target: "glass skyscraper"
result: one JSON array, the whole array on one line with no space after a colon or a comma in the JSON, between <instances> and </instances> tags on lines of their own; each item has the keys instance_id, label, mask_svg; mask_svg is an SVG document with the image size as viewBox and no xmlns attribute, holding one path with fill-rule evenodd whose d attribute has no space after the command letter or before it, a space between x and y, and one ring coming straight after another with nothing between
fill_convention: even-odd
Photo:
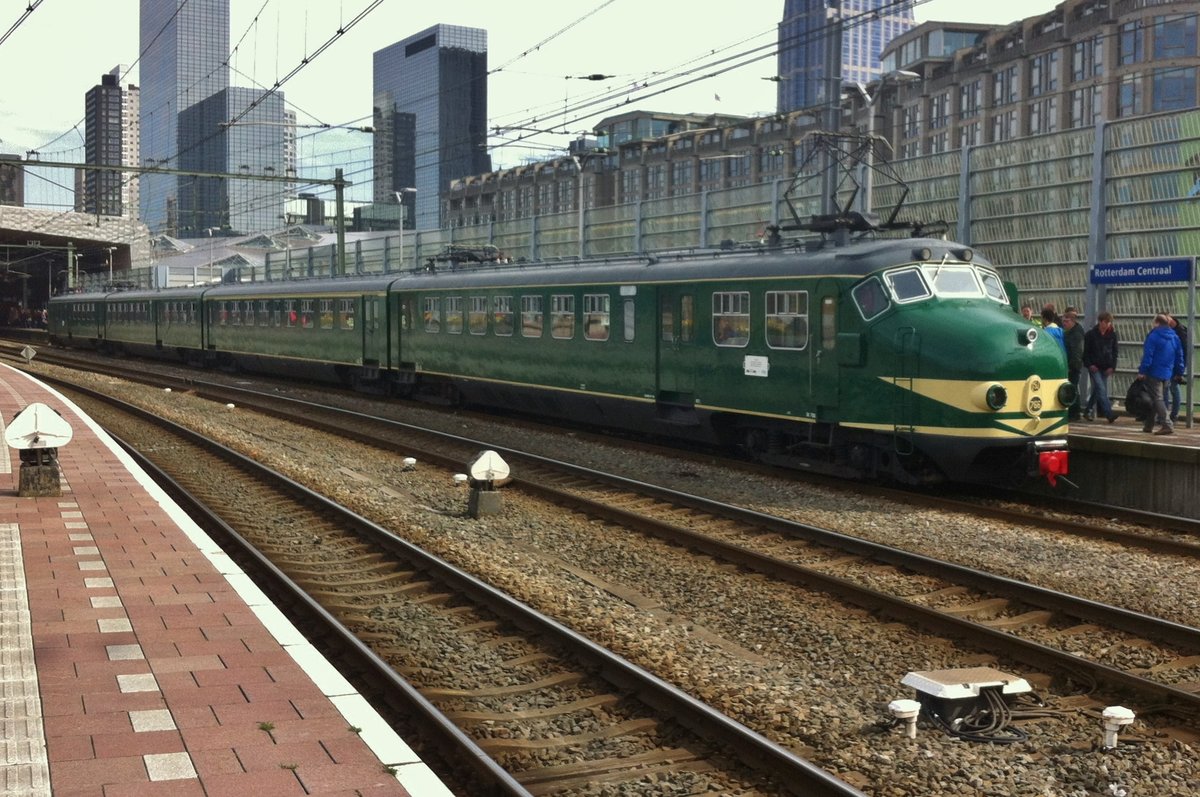
<instances>
[{"instance_id":1,"label":"glass skyscraper","mask_svg":"<svg viewBox=\"0 0 1200 797\"><path fill-rule=\"evenodd\" d=\"M416 188L416 228L438 229L441 215L440 192L448 188L452 179L491 171L491 160L486 149L487 119L487 32L481 29L439 24L373 53L373 93L375 109L375 197L378 202L395 201L392 194L405 188Z\"/></svg>"},{"instance_id":2,"label":"glass skyscraper","mask_svg":"<svg viewBox=\"0 0 1200 797\"><path fill-rule=\"evenodd\" d=\"M284 100L282 93L276 92L262 100L236 125L223 128L219 126L263 96L260 89L230 87L182 111L179 118L181 149L179 168L186 170L284 177L283 158L287 128L282 124ZM283 182L180 176L178 180L178 228L181 235L198 238L210 227L237 233L249 233L283 227L285 200L292 184Z\"/></svg>"},{"instance_id":3,"label":"glass skyscraper","mask_svg":"<svg viewBox=\"0 0 1200 797\"><path fill-rule=\"evenodd\" d=\"M825 62L830 28L839 15L843 22L840 84L868 83L881 76L880 53L892 39L915 26L912 4L896 4L888 0L785 0L784 16L779 28L777 111L783 113L824 105L830 89L841 90L841 85L831 87Z\"/></svg>"},{"instance_id":4,"label":"glass skyscraper","mask_svg":"<svg viewBox=\"0 0 1200 797\"><path fill-rule=\"evenodd\" d=\"M179 167L180 145L179 115L189 107L227 88L229 84L229 71L226 63L229 47L229 0L193 0L181 5L178 0L140 0L140 136L141 166ZM147 174L141 177L140 196L143 222L155 233L177 232L178 177ZM212 134L217 130L192 131L191 140L199 140L197 133Z\"/></svg>"}]
</instances>

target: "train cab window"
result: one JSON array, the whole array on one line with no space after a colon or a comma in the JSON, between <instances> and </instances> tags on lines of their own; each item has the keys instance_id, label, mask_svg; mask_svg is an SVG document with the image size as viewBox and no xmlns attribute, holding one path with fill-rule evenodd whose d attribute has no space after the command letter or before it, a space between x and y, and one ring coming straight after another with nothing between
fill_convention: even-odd
<instances>
[{"instance_id":1,"label":"train cab window","mask_svg":"<svg viewBox=\"0 0 1200 797\"><path fill-rule=\"evenodd\" d=\"M463 302L462 297L446 297L444 300L445 322L445 329L447 333L454 334L462 334L464 325L463 312Z\"/></svg>"},{"instance_id":2,"label":"train cab window","mask_svg":"<svg viewBox=\"0 0 1200 797\"><path fill-rule=\"evenodd\" d=\"M885 273L884 278L893 295L898 303L904 303L923 300L933 295L920 270L914 266Z\"/></svg>"},{"instance_id":3,"label":"train cab window","mask_svg":"<svg viewBox=\"0 0 1200 797\"><path fill-rule=\"evenodd\" d=\"M713 294L713 339L717 346L726 347L744 347L748 344L750 332L750 300L748 292L719 292Z\"/></svg>"},{"instance_id":4,"label":"train cab window","mask_svg":"<svg viewBox=\"0 0 1200 797\"><path fill-rule=\"evenodd\" d=\"M521 296L522 333L523 337L540 338L543 333L544 320L543 297L539 296Z\"/></svg>"},{"instance_id":5,"label":"train cab window","mask_svg":"<svg viewBox=\"0 0 1200 797\"><path fill-rule=\"evenodd\" d=\"M600 341L608 341L610 332L610 296L606 294L597 295L587 294L583 296L584 328L584 335L587 340Z\"/></svg>"},{"instance_id":6,"label":"train cab window","mask_svg":"<svg viewBox=\"0 0 1200 797\"><path fill-rule=\"evenodd\" d=\"M950 265L943 263L931 263L923 266L927 278L933 286L934 291L939 297L962 298L974 298L982 295L982 290L976 278L975 269L968 265Z\"/></svg>"},{"instance_id":7,"label":"train cab window","mask_svg":"<svg viewBox=\"0 0 1200 797\"><path fill-rule=\"evenodd\" d=\"M512 336L514 328L513 298L509 296L497 296L492 298L492 311L493 331L496 336Z\"/></svg>"},{"instance_id":8,"label":"train cab window","mask_svg":"<svg viewBox=\"0 0 1200 797\"><path fill-rule=\"evenodd\" d=\"M625 298L623 301L623 340L626 342L633 342L635 337L635 322L636 318L635 311L636 306L635 301L631 298Z\"/></svg>"},{"instance_id":9,"label":"train cab window","mask_svg":"<svg viewBox=\"0 0 1200 797\"><path fill-rule=\"evenodd\" d=\"M487 297L483 296L474 296L470 298L470 303L468 315L468 328L471 335L482 335L486 334L487 328Z\"/></svg>"},{"instance_id":10,"label":"train cab window","mask_svg":"<svg viewBox=\"0 0 1200 797\"><path fill-rule=\"evenodd\" d=\"M983 270L979 270L979 275L987 296L1001 304L1009 305L1009 300L1002 281L996 273Z\"/></svg>"},{"instance_id":11,"label":"train cab window","mask_svg":"<svg viewBox=\"0 0 1200 797\"><path fill-rule=\"evenodd\" d=\"M424 330L428 333L439 333L441 329L441 319L440 300L436 297L426 297L423 301L423 320Z\"/></svg>"},{"instance_id":12,"label":"train cab window","mask_svg":"<svg viewBox=\"0 0 1200 797\"><path fill-rule=\"evenodd\" d=\"M339 304L337 323L338 328L345 330L355 330L355 300L351 299L340 299Z\"/></svg>"},{"instance_id":13,"label":"train cab window","mask_svg":"<svg viewBox=\"0 0 1200 797\"><path fill-rule=\"evenodd\" d=\"M766 336L768 347L775 349L786 349L801 350L807 346L809 334L808 308L808 293L804 291L768 291L766 295Z\"/></svg>"},{"instance_id":14,"label":"train cab window","mask_svg":"<svg viewBox=\"0 0 1200 797\"><path fill-rule=\"evenodd\" d=\"M570 339L574 337L575 327L575 297L571 295L552 295L551 300L551 333L553 338L560 339Z\"/></svg>"},{"instance_id":15,"label":"train cab window","mask_svg":"<svg viewBox=\"0 0 1200 797\"><path fill-rule=\"evenodd\" d=\"M878 316L888 309L890 303L885 291L877 278L871 277L854 287L851 292L855 303L863 319L869 321Z\"/></svg>"}]
</instances>

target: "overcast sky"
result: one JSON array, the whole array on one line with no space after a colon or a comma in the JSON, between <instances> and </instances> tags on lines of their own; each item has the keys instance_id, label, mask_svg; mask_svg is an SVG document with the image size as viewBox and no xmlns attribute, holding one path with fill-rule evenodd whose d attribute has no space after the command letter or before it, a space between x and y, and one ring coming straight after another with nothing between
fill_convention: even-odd
<instances>
[{"instance_id":1,"label":"overcast sky","mask_svg":"<svg viewBox=\"0 0 1200 797\"><path fill-rule=\"evenodd\" d=\"M488 30L489 127L519 126L566 132L537 136L491 151L497 167L513 165L540 147L560 147L603 116L636 108L660 111L756 115L774 112L775 84L761 79L775 74L775 58L769 54L784 7L784 0L745 0L706 11L700 5L636 0L592 0L586 3L532 1L450 0L442 3L384 0L368 12L373 0L231 0L230 43L242 42L231 62L233 85L272 85L332 39L337 39L281 88L301 124L370 124L373 52L439 22ZM33 148L56 160L82 160L79 134L61 135L82 123L85 93L116 65L136 63L138 50L138 0L44 0L12 31L31 0L0 0L0 31L10 30L0 49L0 74L6 75L0 99L0 152L23 153ZM918 0L915 11L918 22L931 19L1002 24L1053 9L1053 0L1012 0L1000 4L973 0ZM302 141L302 147L322 148L315 130ZM614 76L604 82L573 79L593 73ZM336 137L348 143L366 136L348 133ZM504 137L530 136L529 131L509 131ZM689 78L676 77L687 70L699 70ZM126 82L137 82L136 66Z\"/></svg>"}]
</instances>

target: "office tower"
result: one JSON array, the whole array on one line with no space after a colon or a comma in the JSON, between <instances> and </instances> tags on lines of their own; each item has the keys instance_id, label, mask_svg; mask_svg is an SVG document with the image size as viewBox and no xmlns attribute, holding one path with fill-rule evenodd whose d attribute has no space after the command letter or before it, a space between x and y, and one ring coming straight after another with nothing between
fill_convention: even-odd
<instances>
[{"instance_id":1,"label":"office tower","mask_svg":"<svg viewBox=\"0 0 1200 797\"><path fill-rule=\"evenodd\" d=\"M132 85L123 90L119 83L120 77L128 68L117 66L101 78L101 82L85 94L85 163L112 166L131 166L137 163L137 110L138 88ZM75 210L91 214L110 216L137 215L137 209L129 204L136 201L138 180L135 174L116 171L79 169L81 178Z\"/></svg>"},{"instance_id":2,"label":"office tower","mask_svg":"<svg viewBox=\"0 0 1200 797\"><path fill-rule=\"evenodd\" d=\"M0 154L0 205L6 205L24 207L24 171L21 154Z\"/></svg>"},{"instance_id":3,"label":"office tower","mask_svg":"<svg viewBox=\"0 0 1200 797\"><path fill-rule=\"evenodd\" d=\"M491 171L491 160L486 150L487 116L486 96L487 86L486 30L439 24L374 53L373 66L373 94L375 109L375 201L394 201L393 192L416 187L415 220L417 229L434 229L440 226L441 207L440 196L453 179Z\"/></svg>"},{"instance_id":4,"label":"office tower","mask_svg":"<svg viewBox=\"0 0 1200 797\"><path fill-rule=\"evenodd\" d=\"M179 115L188 108L227 88L229 84L229 70L226 61L229 48L229 0L192 0L184 4L167 0L140 0L140 91L140 158L142 166L178 167L180 151ZM180 180L172 175L143 175L140 186L142 219L153 233L177 232L177 205ZM194 142L219 130L188 130L188 139Z\"/></svg>"},{"instance_id":5,"label":"office tower","mask_svg":"<svg viewBox=\"0 0 1200 797\"><path fill-rule=\"evenodd\" d=\"M881 75L880 54L889 41L915 26L912 5L891 0L785 0L784 16L779 28L777 111L781 113L824 105L831 89L840 93L842 84L869 83ZM831 74L826 59L830 31L839 17L842 21L840 75Z\"/></svg>"},{"instance_id":6,"label":"office tower","mask_svg":"<svg viewBox=\"0 0 1200 797\"><path fill-rule=\"evenodd\" d=\"M179 117L180 143L179 169L190 171L285 177L283 165L287 127L284 123L284 96L280 91L264 97L262 90L237 87L229 87L182 111ZM177 227L185 237L200 237L210 228L243 234L278 228L284 225L284 211L289 183L280 181L246 180L209 177L180 176L178 180ZM257 101L257 105L234 125L224 124Z\"/></svg>"}]
</instances>

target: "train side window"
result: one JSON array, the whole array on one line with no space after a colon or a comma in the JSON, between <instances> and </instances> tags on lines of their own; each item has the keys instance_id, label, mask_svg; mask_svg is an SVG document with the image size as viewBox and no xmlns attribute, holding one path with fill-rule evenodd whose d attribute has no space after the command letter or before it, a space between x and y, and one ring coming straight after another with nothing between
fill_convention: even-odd
<instances>
[{"instance_id":1,"label":"train side window","mask_svg":"<svg viewBox=\"0 0 1200 797\"><path fill-rule=\"evenodd\" d=\"M986 293L988 297L1002 304L1009 305L1009 300L1002 281L998 275L990 271L980 270L979 274Z\"/></svg>"},{"instance_id":2,"label":"train side window","mask_svg":"<svg viewBox=\"0 0 1200 797\"><path fill-rule=\"evenodd\" d=\"M258 300L257 325L264 327L270 326L270 302L266 300Z\"/></svg>"},{"instance_id":3,"label":"train side window","mask_svg":"<svg viewBox=\"0 0 1200 797\"><path fill-rule=\"evenodd\" d=\"M544 313L543 296L522 296L521 301L522 305L522 335L525 337L538 338L542 337L544 324Z\"/></svg>"},{"instance_id":4,"label":"train side window","mask_svg":"<svg viewBox=\"0 0 1200 797\"><path fill-rule=\"evenodd\" d=\"M302 329L310 329L314 327L313 314L313 300L301 300L300 324Z\"/></svg>"},{"instance_id":5,"label":"train side window","mask_svg":"<svg viewBox=\"0 0 1200 797\"><path fill-rule=\"evenodd\" d=\"M571 295L552 295L551 300L551 334L554 339L573 339L575 330L575 297Z\"/></svg>"},{"instance_id":6,"label":"train side window","mask_svg":"<svg viewBox=\"0 0 1200 797\"><path fill-rule=\"evenodd\" d=\"M676 338L674 306L671 297L667 296L663 296L661 300L660 313L661 341L669 343L674 343Z\"/></svg>"},{"instance_id":7,"label":"train side window","mask_svg":"<svg viewBox=\"0 0 1200 797\"><path fill-rule=\"evenodd\" d=\"M836 346L836 304L834 298L830 296L822 297L821 319L822 331L822 347L826 350L833 350Z\"/></svg>"},{"instance_id":8,"label":"train side window","mask_svg":"<svg viewBox=\"0 0 1200 797\"><path fill-rule=\"evenodd\" d=\"M355 330L355 300L351 299L341 299L339 302L338 327L345 330Z\"/></svg>"},{"instance_id":9,"label":"train side window","mask_svg":"<svg viewBox=\"0 0 1200 797\"><path fill-rule=\"evenodd\" d=\"M748 344L750 329L750 301L748 292L719 292L713 294L713 338L717 346L726 347L744 347Z\"/></svg>"},{"instance_id":10,"label":"train side window","mask_svg":"<svg viewBox=\"0 0 1200 797\"><path fill-rule=\"evenodd\" d=\"M296 300L286 300L285 302L286 326L290 328L296 327L299 322L299 315L297 311Z\"/></svg>"},{"instance_id":11,"label":"train side window","mask_svg":"<svg viewBox=\"0 0 1200 797\"><path fill-rule=\"evenodd\" d=\"M319 306L320 308L320 329L332 329L334 325L334 319L333 300L320 300Z\"/></svg>"},{"instance_id":12,"label":"train side window","mask_svg":"<svg viewBox=\"0 0 1200 797\"><path fill-rule=\"evenodd\" d=\"M425 333L439 333L441 329L441 318L440 301L438 297L425 297L423 300L423 320Z\"/></svg>"},{"instance_id":13,"label":"train side window","mask_svg":"<svg viewBox=\"0 0 1200 797\"><path fill-rule=\"evenodd\" d=\"M492 300L493 333L498 336L512 336L514 329L513 300L512 296L495 296Z\"/></svg>"},{"instance_id":14,"label":"train side window","mask_svg":"<svg viewBox=\"0 0 1200 797\"><path fill-rule=\"evenodd\" d=\"M769 348L801 350L807 347L809 334L808 307L808 293L804 291L770 291L765 294L766 304L766 338Z\"/></svg>"},{"instance_id":15,"label":"train side window","mask_svg":"<svg viewBox=\"0 0 1200 797\"><path fill-rule=\"evenodd\" d=\"M888 309L890 302L882 286L874 276L852 288L852 295L856 305L864 320L870 320L878 316Z\"/></svg>"},{"instance_id":16,"label":"train side window","mask_svg":"<svg viewBox=\"0 0 1200 797\"><path fill-rule=\"evenodd\" d=\"M447 333L452 334L462 334L464 324L463 313L463 303L461 295L453 297L445 297L444 301L445 315L445 328Z\"/></svg>"},{"instance_id":17,"label":"train side window","mask_svg":"<svg viewBox=\"0 0 1200 797\"><path fill-rule=\"evenodd\" d=\"M691 295L683 295L680 300L680 341L684 343L692 342L695 338L695 324L694 297Z\"/></svg>"},{"instance_id":18,"label":"train side window","mask_svg":"<svg viewBox=\"0 0 1200 797\"><path fill-rule=\"evenodd\" d=\"M635 311L636 306L633 298L625 298L623 301L623 340L626 342L633 342L635 337L635 322L636 318Z\"/></svg>"},{"instance_id":19,"label":"train side window","mask_svg":"<svg viewBox=\"0 0 1200 797\"><path fill-rule=\"evenodd\" d=\"M922 274L918 268L912 267L886 273L884 277L893 295L898 303L905 303L929 298L932 294Z\"/></svg>"},{"instance_id":20,"label":"train side window","mask_svg":"<svg viewBox=\"0 0 1200 797\"><path fill-rule=\"evenodd\" d=\"M471 335L482 335L486 334L487 328L487 297L483 296L474 296L470 298L470 303L468 315L468 328Z\"/></svg>"},{"instance_id":21,"label":"train side window","mask_svg":"<svg viewBox=\"0 0 1200 797\"><path fill-rule=\"evenodd\" d=\"M606 294L585 294L583 298L584 326L585 339L595 341L608 341L610 333L610 296Z\"/></svg>"}]
</instances>

